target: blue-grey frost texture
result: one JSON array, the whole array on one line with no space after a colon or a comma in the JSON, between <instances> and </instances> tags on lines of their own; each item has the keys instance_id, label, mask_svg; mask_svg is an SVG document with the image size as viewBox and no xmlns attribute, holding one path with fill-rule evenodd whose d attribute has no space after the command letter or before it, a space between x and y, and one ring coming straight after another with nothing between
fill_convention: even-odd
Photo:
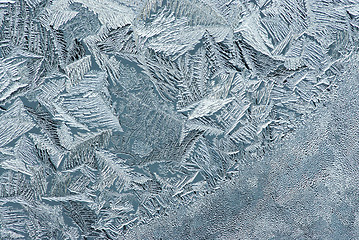
<instances>
[{"instance_id":1,"label":"blue-grey frost texture","mask_svg":"<svg viewBox=\"0 0 359 240\"><path fill-rule=\"evenodd\" d=\"M86 240L119 239L159 240L214 239L269 239L274 240L301 239L359 239L359 0L0 0L0 239Z\"/></svg>"}]
</instances>

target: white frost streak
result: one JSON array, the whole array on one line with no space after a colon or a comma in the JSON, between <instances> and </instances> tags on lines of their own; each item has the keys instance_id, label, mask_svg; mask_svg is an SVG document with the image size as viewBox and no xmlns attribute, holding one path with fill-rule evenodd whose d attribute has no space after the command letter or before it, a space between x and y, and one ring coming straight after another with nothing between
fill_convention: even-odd
<instances>
[{"instance_id":1,"label":"white frost streak","mask_svg":"<svg viewBox=\"0 0 359 240\"><path fill-rule=\"evenodd\" d=\"M200 117L212 115L214 113L218 111L227 104L231 102L233 99L231 98L227 98L229 99L206 99L202 100L189 116L189 119L199 118Z\"/></svg>"}]
</instances>

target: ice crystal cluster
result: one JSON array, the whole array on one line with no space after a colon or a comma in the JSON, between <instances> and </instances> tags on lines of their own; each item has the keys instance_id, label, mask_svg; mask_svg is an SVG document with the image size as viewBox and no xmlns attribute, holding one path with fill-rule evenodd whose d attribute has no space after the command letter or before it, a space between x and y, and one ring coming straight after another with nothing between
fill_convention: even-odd
<instances>
[{"instance_id":1,"label":"ice crystal cluster","mask_svg":"<svg viewBox=\"0 0 359 240\"><path fill-rule=\"evenodd\" d=\"M0 239L99 239L359 239L359 0L0 0Z\"/></svg>"}]
</instances>

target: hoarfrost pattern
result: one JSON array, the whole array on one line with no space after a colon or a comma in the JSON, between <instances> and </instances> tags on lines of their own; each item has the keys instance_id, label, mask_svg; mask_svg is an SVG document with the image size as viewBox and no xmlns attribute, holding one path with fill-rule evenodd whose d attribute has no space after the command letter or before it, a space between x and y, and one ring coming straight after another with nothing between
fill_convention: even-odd
<instances>
[{"instance_id":1,"label":"hoarfrost pattern","mask_svg":"<svg viewBox=\"0 0 359 240\"><path fill-rule=\"evenodd\" d=\"M357 128L349 132L340 127L358 120L352 115L359 110L351 99L357 97L357 77L359 14L359 2L355 0L322 1L312 0L234 0L230 1L214 0L105 0L0 0L0 238L5 239L229 239L302 239L333 238L355 239L359 237L357 230L359 215L355 207L356 182ZM214 207L213 212L202 211L205 205ZM174 222L177 226L168 226L163 220ZM316 194L307 189L317 187ZM340 204L349 212L339 210ZM340 216L329 215L336 211ZM326 209L319 209L313 202Z\"/></svg>"}]
</instances>

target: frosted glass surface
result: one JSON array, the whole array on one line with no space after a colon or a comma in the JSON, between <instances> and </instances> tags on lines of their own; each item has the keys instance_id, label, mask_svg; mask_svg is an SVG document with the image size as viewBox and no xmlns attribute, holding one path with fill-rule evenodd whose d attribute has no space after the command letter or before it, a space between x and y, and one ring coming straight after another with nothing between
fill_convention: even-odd
<instances>
[{"instance_id":1,"label":"frosted glass surface","mask_svg":"<svg viewBox=\"0 0 359 240\"><path fill-rule=\"evenodd\" d=\"M357 0L0 0L0 239L57 239L61 240L144 239L272 239L359 239L359 5Z\"/></svg>"}]
</instances>

